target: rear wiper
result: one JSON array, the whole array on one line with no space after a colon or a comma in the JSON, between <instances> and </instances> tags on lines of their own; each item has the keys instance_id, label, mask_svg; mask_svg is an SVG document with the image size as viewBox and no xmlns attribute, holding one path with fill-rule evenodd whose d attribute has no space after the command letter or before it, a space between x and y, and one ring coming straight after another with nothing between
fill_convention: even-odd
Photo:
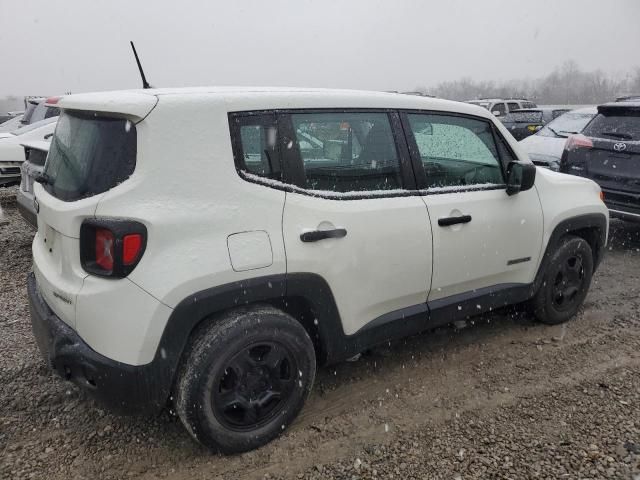
<instances>
[{"instance_id":1,"label":"rear wiper","mask_svg":"<svg viewBox=\"0 0 640 480\"><path fill-rule=\"evenodd\" d=\"M38 183L39 183L43 185L53 185L53 181L52 177L51 177L45 173L40 173L35 176L34 180Z\"/></svg>"},{"instance_id":2,"label":"rear wiper","mask_svg":"<svg viewBox=\"0 0 640 480\"><path fill-rule=\"evenodd\" d=\"M603 135L626 140L632 140L633 136L627 133L621 132L602 132L602 136Z\"/></svg>"}]
</instances>

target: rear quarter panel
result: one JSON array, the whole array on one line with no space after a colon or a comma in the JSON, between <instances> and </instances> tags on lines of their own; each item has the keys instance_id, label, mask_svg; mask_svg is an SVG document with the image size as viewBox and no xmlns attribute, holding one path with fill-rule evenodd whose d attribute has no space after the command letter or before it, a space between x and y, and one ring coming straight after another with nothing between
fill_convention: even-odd
<instances>
[{"instance_id":1,"label":"rear quarter panel","mask_svg":"<svg viewBox=\"0 0 640 480\"><path fill-rule=\"evenodd\" d=\"M137 125L139 146L136 170L129 180L107 192L101 200L96 211L96 217L124 217L141 221L148 229L147 248L139 264L128 278L166 305L172 308L189 295L205 289L252 277L285 273L286 266L281 224L285 192L243 181L236 172L231 144L227 111L223 97L182 96L160 95L158 105L144 121ZM271 243L273 258L271 264L263 268L241 271L234 271L229 257L228 236L246 231L265 231Z\"/></svg>"}]
</instances>

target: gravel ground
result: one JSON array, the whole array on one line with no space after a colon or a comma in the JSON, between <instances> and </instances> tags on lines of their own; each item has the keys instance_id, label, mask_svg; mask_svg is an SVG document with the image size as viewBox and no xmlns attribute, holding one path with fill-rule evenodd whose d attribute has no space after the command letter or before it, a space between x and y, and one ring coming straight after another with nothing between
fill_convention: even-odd
<instances>
[{"instance_id":1,"label":"gravel ground","mask_svg":"<svg viewBox=\"0 0 640 480\"><path fill-rule=\"evenodd\" d=\"M465 329L443 328L375 351L354 362L320 370L312 396L297 422L281 438L256 451L229 457L212 455L194 443L176 418L168 412L156 417L117 417L102 409L74 386L46 371L30 331L24 278L30 268L31 229L23 223L10 199L16 189L4 189L0 197L9 225L0 226L0 414L0 478L95 479L143 478L200 479L516 479L525 478L564 479L640 479L640 225L612 222L610 249L595 279L583 310L567 325L551 327L536 324L525 314L500 314L478 319Z\"/></svg>"}]
</instances>

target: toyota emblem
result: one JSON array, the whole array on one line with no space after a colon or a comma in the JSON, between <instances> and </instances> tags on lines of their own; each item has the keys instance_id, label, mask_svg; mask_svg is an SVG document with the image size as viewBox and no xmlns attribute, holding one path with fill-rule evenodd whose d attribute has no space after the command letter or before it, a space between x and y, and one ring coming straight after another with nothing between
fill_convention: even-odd
<instances>
[{"instance_id":1,"label":"toyota emblem","mask_svg":"<svg viewBox=\"0 0 640 480\"><path fill-rule=\"evenodd\" d=\"M624 151L627 147L626 143L619 142L621 143L615 143L613 147L615 151L620 152Z\"/></svg>"}]
</instances>

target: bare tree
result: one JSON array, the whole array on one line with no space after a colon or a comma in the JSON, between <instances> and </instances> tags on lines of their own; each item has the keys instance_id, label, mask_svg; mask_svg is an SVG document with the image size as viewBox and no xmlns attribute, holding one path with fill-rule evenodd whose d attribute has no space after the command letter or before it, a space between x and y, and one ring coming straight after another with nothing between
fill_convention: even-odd
<instances>
[{"instance_id":1,"label":"bare tree","mask_svg":"<svg viewBox=\"0 0 640 480\"><path fill-rule=\"evenodd\" d=\"M629 74L626 78L613 77L600 70L589 72L582 71L575 61L569 60L544 77L537 79L531 79L511 80L497 83L490 81L475 81L468 77L455 81L442 82L432 89L423 88L419 90L445 98L456 100L466 100L483 97L527 97L541 104L594 104L613 100L616 96L626 92L635 93L640 93L640 67L636 68L633 74Z\"/></svg>"}]
</instances>

